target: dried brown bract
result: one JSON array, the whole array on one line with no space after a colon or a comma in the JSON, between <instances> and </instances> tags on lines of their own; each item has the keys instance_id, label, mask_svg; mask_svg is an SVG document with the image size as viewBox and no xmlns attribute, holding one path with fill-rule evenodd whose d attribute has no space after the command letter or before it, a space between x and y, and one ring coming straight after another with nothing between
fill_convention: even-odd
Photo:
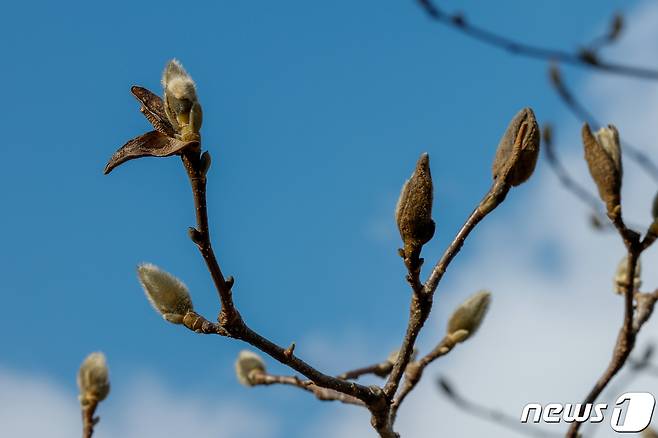
<instances>
[{"instance_id":1,"label":"dried brown bract","mask_svg":"<svg viewBox=\"0 0 658 438\"><path fill-rule=\"evenodd\" d=\"M404 184L396 207L395 215L398 228L404 244L404 254L405 258L417 257L423 245L433 238L436 225L432 219L433 187L428 154L424 152L419 159L412 175Z\"/></svg>"},{"instance_id":2,"label":"dried brown bract","mask_svg":"<svg viewBox=\"0 0 658 438\"><path fill-rule=\"evenodd\" d=\"M532 174L535 168L540 148L540 131L532 109L524 108L516 114L510 123L499 143L493 165L493 178L497 181L501 181L512 186L518 186L527 180Z\"/></svg>"},{"instance_id":3,"label":"dried brown bract","mask_svg":"<svg viewBox=\"0 0 658 438\"><path fill-rule=\"evenodd\" d=\"M145 88L137 86L131 87L131 91L141 104L140 110L156 130L147 133L130 140L115 152L104 169L105 174L110 173L113 169L127 161L143 157L167 157L180 154L189 149L196 149L200 148L201 107L196 96L194 83L178 62L174 60L168 64L163 80L165 88L165 95L169 103L165 104L161 98Z\"/></svg>"},{"instance_id":4,"label":"dried brown bract","mask_svg":"<svg viewBox=\"0 0 658 438\"><path fill-rule=\"evenodd\" d=\"M608 212L611 213L620 205L620 195L622 179L622 169L621 154L618 131L612 124L606 128L602 128L595 134L592 133L587 122L582 129L582 134L585 157L591 175L597 186L600 197L605 202Z\"/></svg>"}]
</instances>

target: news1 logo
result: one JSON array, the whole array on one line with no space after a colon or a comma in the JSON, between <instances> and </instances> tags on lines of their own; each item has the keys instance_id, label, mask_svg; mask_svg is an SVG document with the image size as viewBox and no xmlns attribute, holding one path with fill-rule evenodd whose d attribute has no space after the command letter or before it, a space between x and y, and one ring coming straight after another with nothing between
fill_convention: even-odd
<instances>
[{"instance_id":1,"label":"news1 logo","mask_svg":"<svg viewBox=\"0 0 658 438\"><path fill-rule=\"evenodd\" d=\"M562 421L566 423L581 422L600 423L604 421L608 407L607 403L591 404L569 404L551 403L544 406L537 403L528 403L523 409L520 421L524 423L533 422L558 423ZM655 406L656 401L652 393L642 392L628 392L619 396L616 401L610 417L610 426L614 431L622 433L634 433L642 431L650 424Z\"/></svg>"}]
</instances>

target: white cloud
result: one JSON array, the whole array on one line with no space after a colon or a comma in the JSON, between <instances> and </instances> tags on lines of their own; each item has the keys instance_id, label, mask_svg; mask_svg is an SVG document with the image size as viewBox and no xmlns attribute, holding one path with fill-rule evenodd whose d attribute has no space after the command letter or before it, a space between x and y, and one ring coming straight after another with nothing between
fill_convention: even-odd
<instances>
[{"instance_id":1,"label":"white cloud","mask_svg":"<svg viewBox=\"0 0 658 438\"><path fill-rule=\"evenodd\" d=\"M270 415L232 400L228 402L194 395L170 393L151 378L135 379L136 384L113 389L110 398L99 407L100 421L94 436L100 438L120 437L125 438L156 438L193 436L197 437L230 438L239 436L262 438L277 436L277 422ZM81 432L80 415L75 394L48 379L14 372L0 368L0 436L22 438L46 437L51 438L67 438L79 436Z\"/></svg>"}]
</instances>

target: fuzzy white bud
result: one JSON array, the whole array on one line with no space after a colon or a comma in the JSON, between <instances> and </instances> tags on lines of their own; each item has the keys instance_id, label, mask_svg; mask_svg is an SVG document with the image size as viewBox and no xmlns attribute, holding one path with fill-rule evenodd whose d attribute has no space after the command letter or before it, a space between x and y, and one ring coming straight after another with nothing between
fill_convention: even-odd
<instances>
[{"instance_id":1,"label":"fuzzy white bud","mask_svg":"<svg viewBox=\"0 0 658 438\"><path fill-rule=\"evenodd\" d=\"M95 352L88 355L80 366L77 378L77 383L80 392L79 397L82 404L99 402L105 399L109 393L110 389L109 376L109 371L106 363L106 359L104 354L100 352Z\"/></svg>"},{"instance_id":2,"label":"fuzzy white bud","mask_svg":"<svg viewBox=\"0 0 658 438\"><path fill-rule=\"evenodd\" d=\"M237 378L240 383L246 386L253 386L253 376L258 373L265 373L266 370L264 360L257 354L248 350L241 350L235 363L235 369Z\"/></svg>"},{"instance_id":3,"label":"fuzzy white bud","mask_svg":"<svg viewBox=\"0 0 658 438\"><path fill-rule=\"evenodd\" d=\"M608 125L608 127L601 127L594 135L596 139L602 147L613 163L620 177L622 176L622 164L620 140L618 131L614 125Z\"/></svg>"},{"instance_id":4,"label":"fuzzy white bud","mask_svg":"<svg viewBox=\"0 0 658 438\"><path fill-rule=\"evenodd\" d=\"M625 256L619 263L617 269L614 280L614 287L615 293L620 294L624 294L627 286L629 282L628 273L628 260ZM637 292L641 286L641 263L638 259L636 266L634 274L633 285L633 291Z\"/></svg>"},{"instance_id":5,"label":"fuzzy white bud","mask_svg":"<svg viewBox=\"0 0 658 438\"><path fill-rule=\"evenodd\" d=\"M189 292L186 286L176 277L164 271L152 264L140 264L137 270L139 280L149 301L156 310L162 315L165 320L175 324L181 324L186 313L193 310L193 306Z\"/></svg>"},{"instance_id":6,"label":"fuzzy white bud","mask_svg":"<svg viewBox=\"0 0 658 438\"><path fill-rule=\"evenodd\" d=\"M165 112L175 131L179 133L183 136L198 134L201 127L202 119L202 115L201 106L198 100L196 90L196 86L194 82L178 60L172 59L167 65L163 73L162 82L164 90L164 104Z\"/></svg>"},{"instance_id":7,"label":"fuzzy white bud","mask_svg":"<svg viewBox=\"0 0 658 438\"><path fill-rule=\"evenodd\" d=\"M491 293L487 291L480 291L471 296L465 301L454 311L449 320L447 328L447 333L454 338L458 342L462 342L472 336L479 328L488 310L491 300Z\"/></svg>"}]
</instances>

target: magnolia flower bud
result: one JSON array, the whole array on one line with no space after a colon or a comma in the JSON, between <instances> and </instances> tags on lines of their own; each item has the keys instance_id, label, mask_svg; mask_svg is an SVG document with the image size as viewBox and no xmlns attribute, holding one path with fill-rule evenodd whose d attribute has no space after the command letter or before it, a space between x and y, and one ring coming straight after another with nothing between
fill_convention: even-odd
<instances>
[{"instance_id":1,"label":"magnolia flower bud","mask_svg":"<svg viewBox=\"0 0 658 438\"><path fill-rule=\"evenodd\" d=\"M620 195L622 179L622 165L620 144L618 131L612 124L605 128L601 128L596 134L592 134L588 124L584 124L582 134L585 156L590 173L597 186L600 197L606 204L608 212L612 212L616 207L620 205Z\"/></svg>"},{"instance_id":2,"label":"magnolia flower bud","mask_svg":"<svg viewBox=\"0 0 658 438\"><path fill-rule=\"evenodd\" d=\"M162 84L164 88L164 108L167 116L175 131L180 134L182 139L187 140L191 140L198 136L202 121L202 112L200 103L198 101L195 83L177 59L173 59L167 65L164 71L162 79Z\"/></svg>"},{"instance_id":3,"label":"magnolia flower bud","mask_svg":"<svg viewBox=\"0 0 658 438\"><path fill-rule=\"evenodd\" d=\"M257 354L248 350L241 350L235 363L235 369L238 381L243 385L248 386L253 386L254 382L253 377L258 374L266 372L265 364L261 357Z\"/></svg>"},{"instance_id":4,"label":"magnolia flower bud","mask_svg":"<svg viewBox=\"0 0 658 438\"><path fill-rule=\"evenodd\" d=\"M461 342L471 337L478 329L488 310L491 299L491 294L487 291L480 291L470 297L465 301L454 311L449 320L447 327L447 333ZM467 334L457 332L463 329Z\"/></svg>"},{"instance_id":5,"label":"magnolia flower bud","mask_svg":"<svg viewBox=\"0 0 658 438\"><path fill-rule=\"evenodd\" d=\"M614 289L617 294L624 294L627 286L629 284L628 273L628 260L625 256L619 263L617 269L614 280ZM634 275L633 284L633 291L637 292L641 286L641 263L639 259L636 264Z\"/></svg>"},{"instance_id":6,"label":"magnolia flower bud","mask_svg":"<svg viewBox=\"0 0 658 438\"><path fill-rule=\"evenodd\" d=\"M161 313L164 319L175 324L181 324L186 313L193 310L193 306L189 292L186 286L177 278L152 264L140 264L137 269L139 280L149 301L156 310Z\"/></svg>"},{"instance_id":7,"label":"magnolia flower bud","mask_svg":"<svg viewBox=\"0 0 658 438\"><path fill-rule=\"evenodd\" d=\"M413 173L403 186L396 206L395 217L400 234L404 244L404 254L406 258L418 255L422 246L434 236L435 224L431 217L432 213L433 193L433 187L429 164L429 157L427 153L423 153L420 157Z\"/></svg>"},{"instance_id":8,"label":"magnolia flower bud","mask_svg":"<svg viewBox=\"0 0 658 438\"><path fill-rule=\"evenodd\" d=\"M397 362L399 353L399 349L391 352L387 358L386 361L391 364L395 364ZM414 361L417 357L418 351L416 348L413 348L410 358L410 362Z\"/></svg>"},{"instance_id":9,"label":"magnolia flower bud","mask_svg":"<svg viewBox=\"0 0 658 438\"><path fill-rule=\"evenodd\" d=\"M104 353L98 352L94 352L87 356L80 367L77 378L77 384L80 392L79 397L82 404L102 402L110 392L109 373Z\"/></svg>"},{"instance_id":10,"label":"magnolia flower bud","mask_svg":"<svg viewBox=\"0 0 658 438\"><path fill-rule=\"evenodd\" d=\"M502 181L512 186L518 186L527 180L533 173L538 157L540 146L540 131L532 109L524 108L516 114L510 123L499 143L493 165L493 178L497 181Z\"/></svg>"}]
</instances>

